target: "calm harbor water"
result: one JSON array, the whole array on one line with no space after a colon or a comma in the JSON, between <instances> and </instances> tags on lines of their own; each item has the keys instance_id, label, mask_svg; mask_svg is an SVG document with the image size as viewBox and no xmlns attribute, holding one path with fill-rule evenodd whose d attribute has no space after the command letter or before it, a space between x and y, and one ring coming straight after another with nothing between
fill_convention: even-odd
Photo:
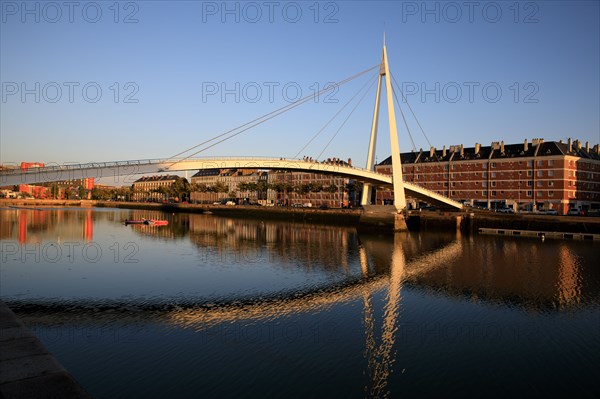
<instances>
[{"instance_id":1,"label":"calm harbor water","mask_svg":"<svg viewBox=\"0 0 600 399\"><path fill-rule=\"evenodd\" d=\"M597 397L600 393L600 249L599 243L486 236L462 236L456 233L428 232L377 235L357 233L355 228L236 219L194 214L166 214L155 211L104 209L1 209L0 214L1 251L0 296L86 389L96 398L165 397L177 398L200 397L242 398L247 397L431 397L439 395L490 397L545 397L552 396ZM123 219L168 218L169 226L122 225Z\"/></svg>"}]
</instances>

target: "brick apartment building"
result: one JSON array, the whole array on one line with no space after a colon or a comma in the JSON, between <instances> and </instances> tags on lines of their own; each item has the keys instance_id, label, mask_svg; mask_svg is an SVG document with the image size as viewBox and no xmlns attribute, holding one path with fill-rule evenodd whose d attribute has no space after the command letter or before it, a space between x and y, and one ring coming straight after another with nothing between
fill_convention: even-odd
<instances>
[{"instance_id":1,"label":"brick apartment building","mask_svg":"<svg viewBox=\"0 0 600 399\"><path fill-rule=\"evenodd\" d=\"M220 201L229 198L252 203L265 203L273 201L273 194L267 190L256 190L252 191L243 189L245 184L263 182L268 184L269 180L269 176L268 172L255 169L208 169L199 171L191 177L191 183L196 185L203 186L203 191L193 191L190 195L191 202L206 203L211 203Z\"/></svg>"},{"instance_id":2,"label":"brick apartment building","mask_svg":"<svg viewBox=\"0 0 600 399\"><path fill-rule=\"evenodd\" d=\"M350 193L346 190L347 186L353 181L348 178L327 174L297 171L274 171L271 176L273 184L282 183L286 184L295 189L289 192L285 190L279 192L275 191L275 197L278 204L290 206L300 206L310 203L313 207L325 206L335 208L346 207L350 204L354 204L354 192ZM302 187L306 190L310 190L310 187L321 188L321 190L316 192L310 191L302 192L297 189Z\"/></svg>"},{"instance_id":3,"label":"brick apartment building","mask_svg":"<svg viewBox=\"0 0 600 399\"><path fill-rule=\"evenodd\" d=\"M156 175L154 176L143 176L132 183L132 199L135 201L161 201L167 198L165 195L156 191L161 187L171 187L180 177L176 175Z\"/></svg>"},{"instance_id":4,"label":"brick apartment building","mask_svg":"<svg viewBox=\"0 0 600 399\"><path fill-rule=\"evenodd\" d=\"M523 211L556 209L559 214L566 214L571 207L586 211L600 208L600 147L597 143L593 148L576 140L546 142L542 139L533 139L530 145L526 139L523 143L506 145L502 142L494 142L489 146L476 145L467 149L461 144L438 150L432 147L429 151L402 153L403 179L458 201L493 209L506 206ZM393 198L392 191L379 189L376 198L378 204L389 203ZM391 174L391 156L377 165L375 169L380 173Z\"/></svg>"},{"instance_id":5,"label":"brick apartment building","mask_svg":"<svg viewBox=\"0 0 600 399\"><path fill-rule=\"evenodd\" d=\"M292 206L301 206L308 203L315 207L321 206L336 207L348 206L354 199L354 193L346 190L347 186L351 181L350 179L326 174L295 171L268 171L253 169L209 169L198 171L191 179L192 184L203 185L203 189L210 188L210 190L192 192L190 196L192 202L210 203L220 201L226 198L233 198L239 203L246 201L250 203L273 204ZM251 191L243 189L243 183L262 183L267 189L262 191L258 190ZM330 159L329 162L345 162L337 159L335 161ZM219 192L216 188L224 190ZM309 188L315 190L310 192Z\"/></svg>"}]
</instances>

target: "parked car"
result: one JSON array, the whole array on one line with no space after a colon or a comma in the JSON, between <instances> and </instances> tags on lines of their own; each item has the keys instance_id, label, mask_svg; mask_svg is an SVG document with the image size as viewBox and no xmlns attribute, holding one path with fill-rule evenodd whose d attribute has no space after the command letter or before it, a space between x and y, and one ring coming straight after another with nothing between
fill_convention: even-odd
<instances>
[{"instance_id":1,"label":"parked car","mask_svg":"<svg viewBox=\"0 0 600 399\"><path fill-rule=\"evenodd\" d=\"M495 211L497 212L502 213L510 213L510 214L514 213L514 210L511 208L508 207L504 208L499 208Z\"/></svg>"},{"instance_id":2,"label":"parked car","mask_svg":"<svg viewBox=\"0 0 600 399\"><path fill-rule=\"evenodd\" d=\"M571 208L570 210L569 208L567 215L572 216L580 216L582 214L580 210L576 208Z\"/></svg>"},{"instance_id":3,"label":"parked car","mask_svg":"<svg viewBox=\"0 0 600 399\"><path fill-rule=\"evenodd\" d=\"M549 209L551 210L546 210L545 213L547 215L558 215L558 211L554 209Z\"/></svg>"}]
</instances>

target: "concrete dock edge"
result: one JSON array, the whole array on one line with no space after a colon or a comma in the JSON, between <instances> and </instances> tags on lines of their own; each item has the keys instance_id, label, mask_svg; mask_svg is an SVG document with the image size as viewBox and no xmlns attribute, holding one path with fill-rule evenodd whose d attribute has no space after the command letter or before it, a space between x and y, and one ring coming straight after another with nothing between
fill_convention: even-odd
<instances>
[{"instance_id":1,"label":"concrete dock edge","mask_svg":"<svg viewBox=\"0 0 600 399\"><path fill-rule=\"evenodd\" d=\"M89 394L78 384L68 371L63 368L36 337L32 334L3 301L0 301L0 399L38 398L42 399L59 398L92 398Z\"/></svg>"}]
</instances>

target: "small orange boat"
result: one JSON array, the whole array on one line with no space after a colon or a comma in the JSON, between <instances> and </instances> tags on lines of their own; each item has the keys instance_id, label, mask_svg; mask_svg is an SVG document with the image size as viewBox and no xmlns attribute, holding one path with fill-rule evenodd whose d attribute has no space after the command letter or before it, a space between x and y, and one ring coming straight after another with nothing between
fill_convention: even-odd
<instances>
[{"instance_id":1,"label":"small orange boat","mask_svg":"<svg viewBox=\"0 0 600 399\"><path fill-rule=\"evenodd\" d=\"M133 224L139 224L152 225L159 226L168 225L168 221L166 220L150 219L143 219L139 220L125 220L124 224L126 225Z\"/></svg>"}]
</instances>

